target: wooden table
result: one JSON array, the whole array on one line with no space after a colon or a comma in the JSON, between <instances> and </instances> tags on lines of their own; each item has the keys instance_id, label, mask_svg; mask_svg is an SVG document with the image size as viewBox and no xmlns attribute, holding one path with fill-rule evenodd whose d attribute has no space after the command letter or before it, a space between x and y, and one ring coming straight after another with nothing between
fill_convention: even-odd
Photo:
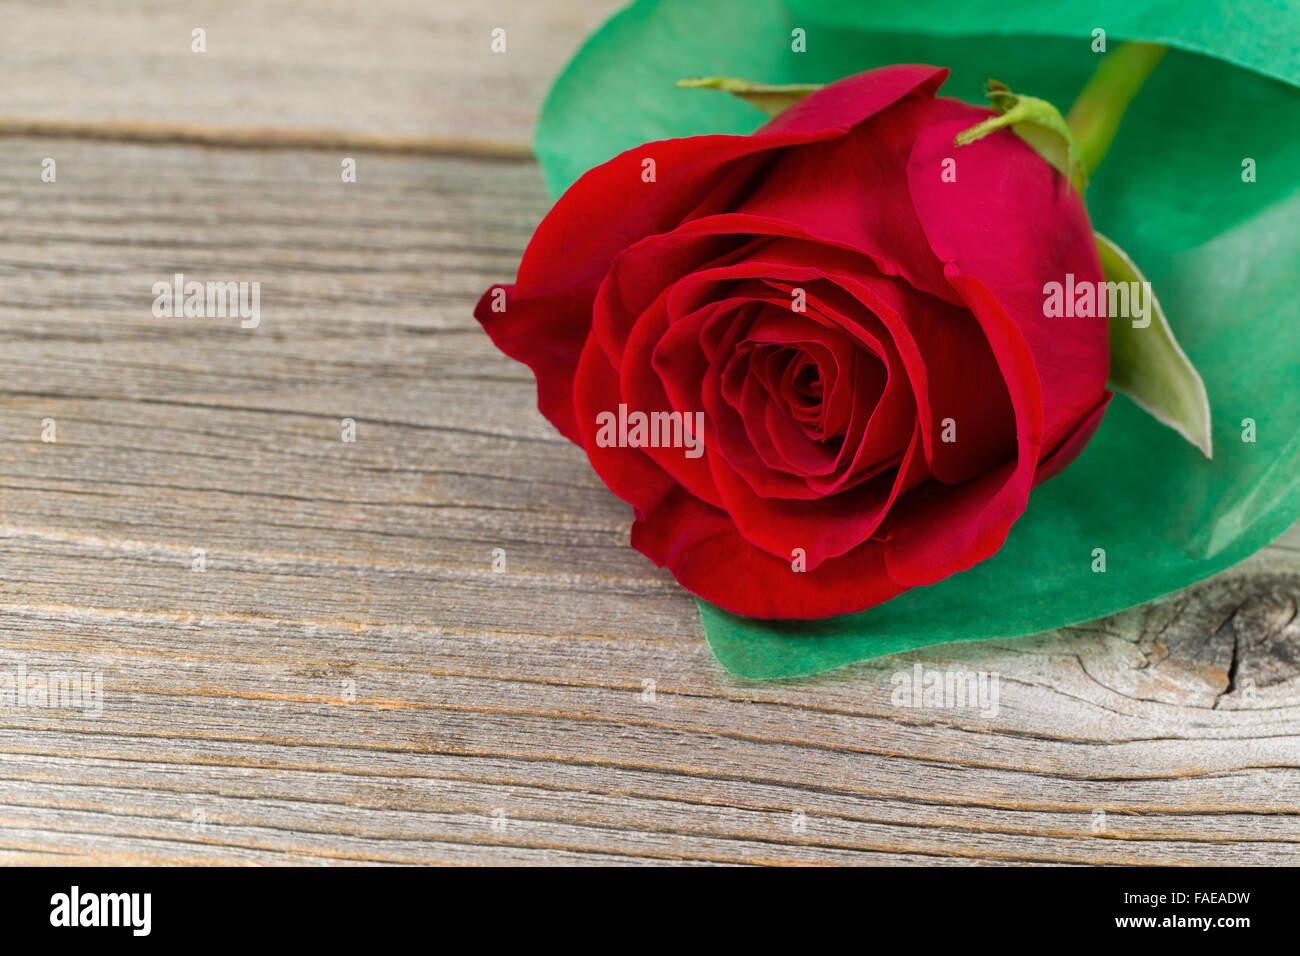
<instances>
[{"instance_id":1,"label":"wooden table","mask_svg":"<svg viewBox=\"0 0 1300 956\"><path fill-rule=\"evenodd\" d=\"M75 7L11 0L0 7L0 211L0 671L88 671L103 676L103 713L51 707L0 708L0 859L12 863L775 863L1300 862L1300 531L1240 567L1163 603L1065 632L908 654L793 683L748 683L729 678L709 655L691 598L626 544L630 513L536 411L532 377L493 348L470 314L482 289L508 279L548 202L526 141L547 82L611 3L413 0L228 0L220 4L134 0ZM917 663L1000 673L1000 712L909 710L891 705L892 675ZM261 282L261 321L154 318L152 284L180 272L190 278ZM507 53L490 53L490 30L507 28ZM357 159L358 182L341 182L342 158ZM204 28L207 53L191 52L193 29ZM41 182L44 158L56 160L57 182Z\"/></svg>"}]
</instances>

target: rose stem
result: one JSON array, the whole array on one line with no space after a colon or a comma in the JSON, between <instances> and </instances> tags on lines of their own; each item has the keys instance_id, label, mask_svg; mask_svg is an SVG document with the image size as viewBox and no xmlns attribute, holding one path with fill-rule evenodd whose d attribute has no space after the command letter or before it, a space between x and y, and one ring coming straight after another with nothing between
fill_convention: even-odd
<instances>
[{"instance_id":1,"label":"rose stem","mask_svg":"<svg viewBox=\"0 0 1300 956\"><path fill-rule=\"evenodd\" d=\"M1105 155L1117 131L1127 106L1167 51L1164 45L1125 41L1121 46L1105 57L1071 108L1066 119L1081 158L1089 174L1095 171Z\"/></svg>"}]
</instances>

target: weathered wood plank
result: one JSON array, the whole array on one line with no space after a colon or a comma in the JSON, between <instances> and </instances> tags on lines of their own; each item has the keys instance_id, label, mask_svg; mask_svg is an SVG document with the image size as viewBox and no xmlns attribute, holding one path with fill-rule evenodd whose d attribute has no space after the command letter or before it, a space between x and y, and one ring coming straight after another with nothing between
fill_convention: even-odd
<instances>
[{"instance_id":1,"label":"weathered wood plank","mask_svg":"<svg viewBox=\"0 0 1300 956\"><path fill-rule=\"evenodd\" d=\"M704 647L692 600L626 545L628 511L538 415L530 375L495 351L469 314L480 290L509 276L547 201L531 163L360 155L359 183L344 185L329 152L253 151L0 139L0 517L0 670L89 671L103 675L103 709L0 708L0 862L158 862L1300 862L1299 528L1242 567L1159 605L1039 638L932 649L800 682L751 684L726 677ZM179 271L192 278L261 282L262 323L154 318L151 285ZM924 668L985 670L1001 679L997 713L894 705L891 676L920 662ZM39 182L40 158L58 158L58 183ZM341 442L342 418L357 420L357 442ZM506 549L507 571L490 570L494 547ZM56 421L57 443L40 440L45 418Z\"/></svg>"},{"instance_id":2,"label":"weathered wood plank","mask_svg":"<svg viewBox=\"0 0 1300 956\"><path fill-rule=\"evenodd\" d=\"M324 138L374 138L397 145L525 151L544 92L583 37L620 5L618 0L586 0L578 4L552 0L480 0L465 4L419 0L222 0L134 0L68 5L32 0L11 0L3 6L0 57L6 67L6 82L0 92L0 130L34 125L124 135L220 135L224 129L242 137L282 137L315 130ZM492 30L506 30L505 52L492 52ZM205 30L206 53L192 51L194 29Z\"/></svg>"}]
</instances>

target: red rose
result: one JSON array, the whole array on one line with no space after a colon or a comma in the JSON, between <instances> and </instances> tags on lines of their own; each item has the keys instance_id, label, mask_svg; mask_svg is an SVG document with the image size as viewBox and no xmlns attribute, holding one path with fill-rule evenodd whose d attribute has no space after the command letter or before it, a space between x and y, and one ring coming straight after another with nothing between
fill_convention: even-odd
<instances>
[{"instance_id":1,"label":"red rose","mask_svg":"<svg viewBox=\"0 0 1300 956\"><path fill-rule=\"evenodd\" d=\"M541 411L563 434L582 446L607 486L635 507L631 543L692 591L727 610L758 617L807 618L857 611L965 569L997 552L1033 487L1072 461L1095 430L1109 401L1107 320L1044 318L1044 285L1072 274L1076 283L1103 279L1091 227L1079 195L1028 145L1007 129L957 149L953 137L993 114L959 101L934 97L948 71L924 65L880 68L836 82L796 103L751 136L705 136L648 143L588 172L564 195L535 232L514 284L489 289L474 313L499 348L535 371Z\"/></svg>"}]
</instances>

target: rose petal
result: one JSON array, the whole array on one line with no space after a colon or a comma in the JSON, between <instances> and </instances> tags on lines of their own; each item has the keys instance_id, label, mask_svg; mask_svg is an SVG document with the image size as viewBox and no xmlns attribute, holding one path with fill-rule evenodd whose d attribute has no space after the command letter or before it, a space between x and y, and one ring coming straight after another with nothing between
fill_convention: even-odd
<instances>
[{"instance_id":1,"label":"rose petal","mask_svg":"<svg viewBox=\"0 0 1300 956\"><path fill-rule=\"evenodd\" d=\"M990 114L951 99L937 99L930 104L935 121L917 139L908 166L908 183L922 226L936 255L960 274L978 280L1022 330L1043 387L1044 446L1055 449L1093 411L1104 390L1108 371L1108 324L1106 319L1045 318L1043 285L1050 281L1064 282L1069 272L1079 281L1095 282L1103 278L1091 226L1078 193L1030 146L1009 130L998 131L968 146L953 148L954 135ZM956 182L944 182L941 173L944 158L956 157Z\"/></svg>"},{"instance_id":2,"label":"rose petal","mask_svg":"<svg viewBox=\"0 0 1300 956\"><path fill-rule=\"evenodd\" d=\"M725 609L755 617L774 618L812 618L864 609L895 597L904 590L890 579L884 568L881 545L873 541L805 572L794 572L790 556L774 556L744 541L726 514L697 500L678 489L632 525L632 545L660 566L667 566L684 588Z\"/></svg>"},{"instance_id":3,"label":"rose petal","mask_svg":"<svg viewBox=\"0 0 1300 956\"><path fill-rule=\"evenodd\" d=\"M1015 322L1006 314L992 294L976 280L959 275L949 266L949 278L966 299L982 325L1004 375L1016 414L1018 458L1012 463L953 487L930 483L915 490L897 503L881 528L886 539L885 564L894 580L909 587L933 583L991 556L1001 547L1012 524L1024 511L1042 445L1042 395L1030 350Z\"/></svg>"}]
</instances>

